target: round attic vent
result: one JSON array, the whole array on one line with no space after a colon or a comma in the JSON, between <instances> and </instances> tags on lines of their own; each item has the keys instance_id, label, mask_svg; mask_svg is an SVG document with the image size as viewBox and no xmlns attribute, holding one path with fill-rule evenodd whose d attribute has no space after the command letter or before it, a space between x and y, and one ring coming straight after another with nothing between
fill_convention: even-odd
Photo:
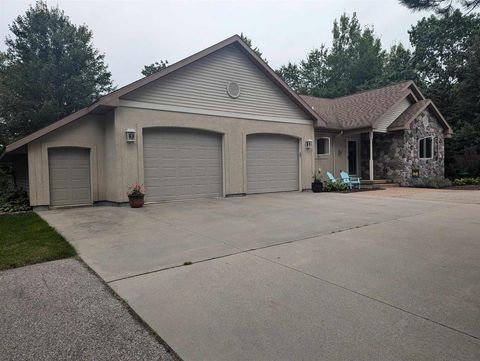
<instances>
[{"instance_id":1,"label":"round attic vent","mask_svg":"<svg viewBox=\"0 0 480 361\"><path fill-rule=\"evenodd\" d=\"M228 83L226 88L227 92L228 95L232 98L238 98L240 95L240 87L238 83L232 81Z\"/></svg>"}]
</instances>

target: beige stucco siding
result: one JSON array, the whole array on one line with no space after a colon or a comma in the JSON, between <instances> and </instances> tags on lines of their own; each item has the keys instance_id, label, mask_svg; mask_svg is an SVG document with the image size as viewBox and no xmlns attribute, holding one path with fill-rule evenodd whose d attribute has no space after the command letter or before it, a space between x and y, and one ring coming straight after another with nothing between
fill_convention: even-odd
<instances>
[{"instance_id":1,"label":"beige stucco siding","mask_svg":"<svg viewBox=\"0 0 480 361\"><path fill-rule=\"evenodd\" d=\"M322 132L315 132L315 138L322 137L326 137L330 138L330 155L315 155L315 165L315 169L321 168L326 181L326 177L325 173L328 171L332 173L335 177L339 177L340 171L347 171L348 167L347 160L347 152L346 150L347 140L358 140L358 158L357 167L360 171L361 161L360 163L361 149L360 134L355 134L343 135L338 133ZM316 141L314 147L315 154L316 154Z\"/></svg>"},{"instance_id":2,"label":"beige stucco siding","mask_svg":"<svg viewBox=\"0 0 480 361\"><path fill-rule=\"evenodd\" d=\"M263 133L288 135L298 139L301 157L299 170L300 180L299 190L309 189L313 172L313 150L305 150L305 141L314 137L312 125L242 119L123 107L119 107L113 111L104 115L89 115L32 142L28 146L30 200L32 206L50 205L48 161L48 149L55 147L76 146L90 149L91 187L93 201L127 202L128 198L126 194L128 185L134 182L144 183L143 140L142 132L145 127L180 127L201 129L222 134L223 140L224 195L241 194L246 193L246 138L248 134ZM125 132L129 127L137 130L137 141L133 143L126 143Z\"/></svg>"},{"instance_id":3,"label":"beige stucco siding","mask_svg":"<svg viewBox=\"0 0 480 361\"><path fill-rule=\"evenodd\" d=\"M224 173L224 181L225 195L246 193L246 138L247 134L262 133L284 134L298 138L302 156L300 164L301 184L301 189L309 189L313 170L313 151L304 149L305 140L313 138L313 126L311 125L241 119L225 117L201 115L124 107L120 107L115 110L115 119L117 146L118 154L116 158L120 165L116 167L117 173L115 179L119 180L118 186L120 190L120 196L116 201L127 201L126 190L129 184L136 182L144 183L143 156L143 140L142 133L144 128L153 127L182 127L206 130L219 133L223 135ZM133 127L137 132L137 141L133 143L125 143L125 130Z\"/></svg>"},{"instance_id":4,"label":"beige stucco siding","mask_svg":"<svg viewBox=\"0 0 480 361\"><path fill-rule=\"evenodd\" d=\"M94 115L87 116L29 143L28 148L29 186L30 200L31 206L50 205L48 158L48 149L55 147L69 147L73 146L86 148L90 149L91 185L92 197L93 201L104 200L106 196L105 169L104 142L104 124L102 116Z\"/></svg>"}]
</instances>

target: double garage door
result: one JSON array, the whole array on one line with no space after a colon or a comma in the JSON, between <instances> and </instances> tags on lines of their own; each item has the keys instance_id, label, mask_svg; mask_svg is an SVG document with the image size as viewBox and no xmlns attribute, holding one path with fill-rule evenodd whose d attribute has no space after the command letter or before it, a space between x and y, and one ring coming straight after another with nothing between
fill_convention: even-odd
<instances>
[{"instance_id":1,"label":"double garage door","mask_svg":"<svg viewBox=\"0 0 480 361\"><path fill-rule=\"evenodd\" d=\"M144 151L144 167L145 185L148 193L148 201L174 200L223 196L222 139L220 134L199 130L170 128L153 128L145 130L143 135ZM247 136L247 193L257 193L298 190L298 140L288 136L262 134Z\"/></svg>"}]
</instances>

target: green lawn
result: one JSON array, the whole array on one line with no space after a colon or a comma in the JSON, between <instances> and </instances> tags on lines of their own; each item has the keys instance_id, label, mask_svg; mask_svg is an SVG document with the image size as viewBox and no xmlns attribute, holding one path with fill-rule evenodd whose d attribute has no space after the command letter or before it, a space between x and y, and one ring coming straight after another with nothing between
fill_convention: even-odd
<instances>
[{"instance_id":1,"label":"green lawn","mask_svg":"<svg viewBox=\"0 0 480 361\"><path fill-rule=\"evenodd\" d=\"M22 213L24 214L0 215L0 270L5 269L18 267L30 264L48 261L56 259L71 257L76 255L74 248L57 232L35 213Z\"/></svg>"}]
</instances>

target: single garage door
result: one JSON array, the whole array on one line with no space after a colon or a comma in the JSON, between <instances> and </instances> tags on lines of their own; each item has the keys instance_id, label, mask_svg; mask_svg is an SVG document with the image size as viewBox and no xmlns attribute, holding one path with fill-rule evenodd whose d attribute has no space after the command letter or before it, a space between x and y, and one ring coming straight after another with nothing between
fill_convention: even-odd
<instances>
[{"instance_id":1,"label":"single garage door","mask_svg":"<svg viewBox=\"0 0 480 361\"><path fill-rule=\"evenodd\" d=\"M53 148L48 150L49 168L50 200L50 204L54 206L80 205L91 204L90 166L90 150L85 148L65 147Z\"/></svg>"},{"instance_id":2,"label":"single garage door","mask_svg":"<svg viewBox=\"0 0 480 361\"><path fill-rule=\"evenodd\" d=\"M200 130L169 128L153 128L144 130L143 138L144 146L144 174L147 191L146 201L175 200L223 196L222 149L222 138L220 134Z\"/></svg>"},{"instance_id":3,"label":"single garage door","mask_svg":"<svg viewBox=\"0 0 480 361\"><path fill-rule=\"evenodd\" d=\"M299 172L299 147L298 139L291 137L281 135L265 134L247 136L247 193L259 193L298 190Z\"/></svg>"}]
</instances>

